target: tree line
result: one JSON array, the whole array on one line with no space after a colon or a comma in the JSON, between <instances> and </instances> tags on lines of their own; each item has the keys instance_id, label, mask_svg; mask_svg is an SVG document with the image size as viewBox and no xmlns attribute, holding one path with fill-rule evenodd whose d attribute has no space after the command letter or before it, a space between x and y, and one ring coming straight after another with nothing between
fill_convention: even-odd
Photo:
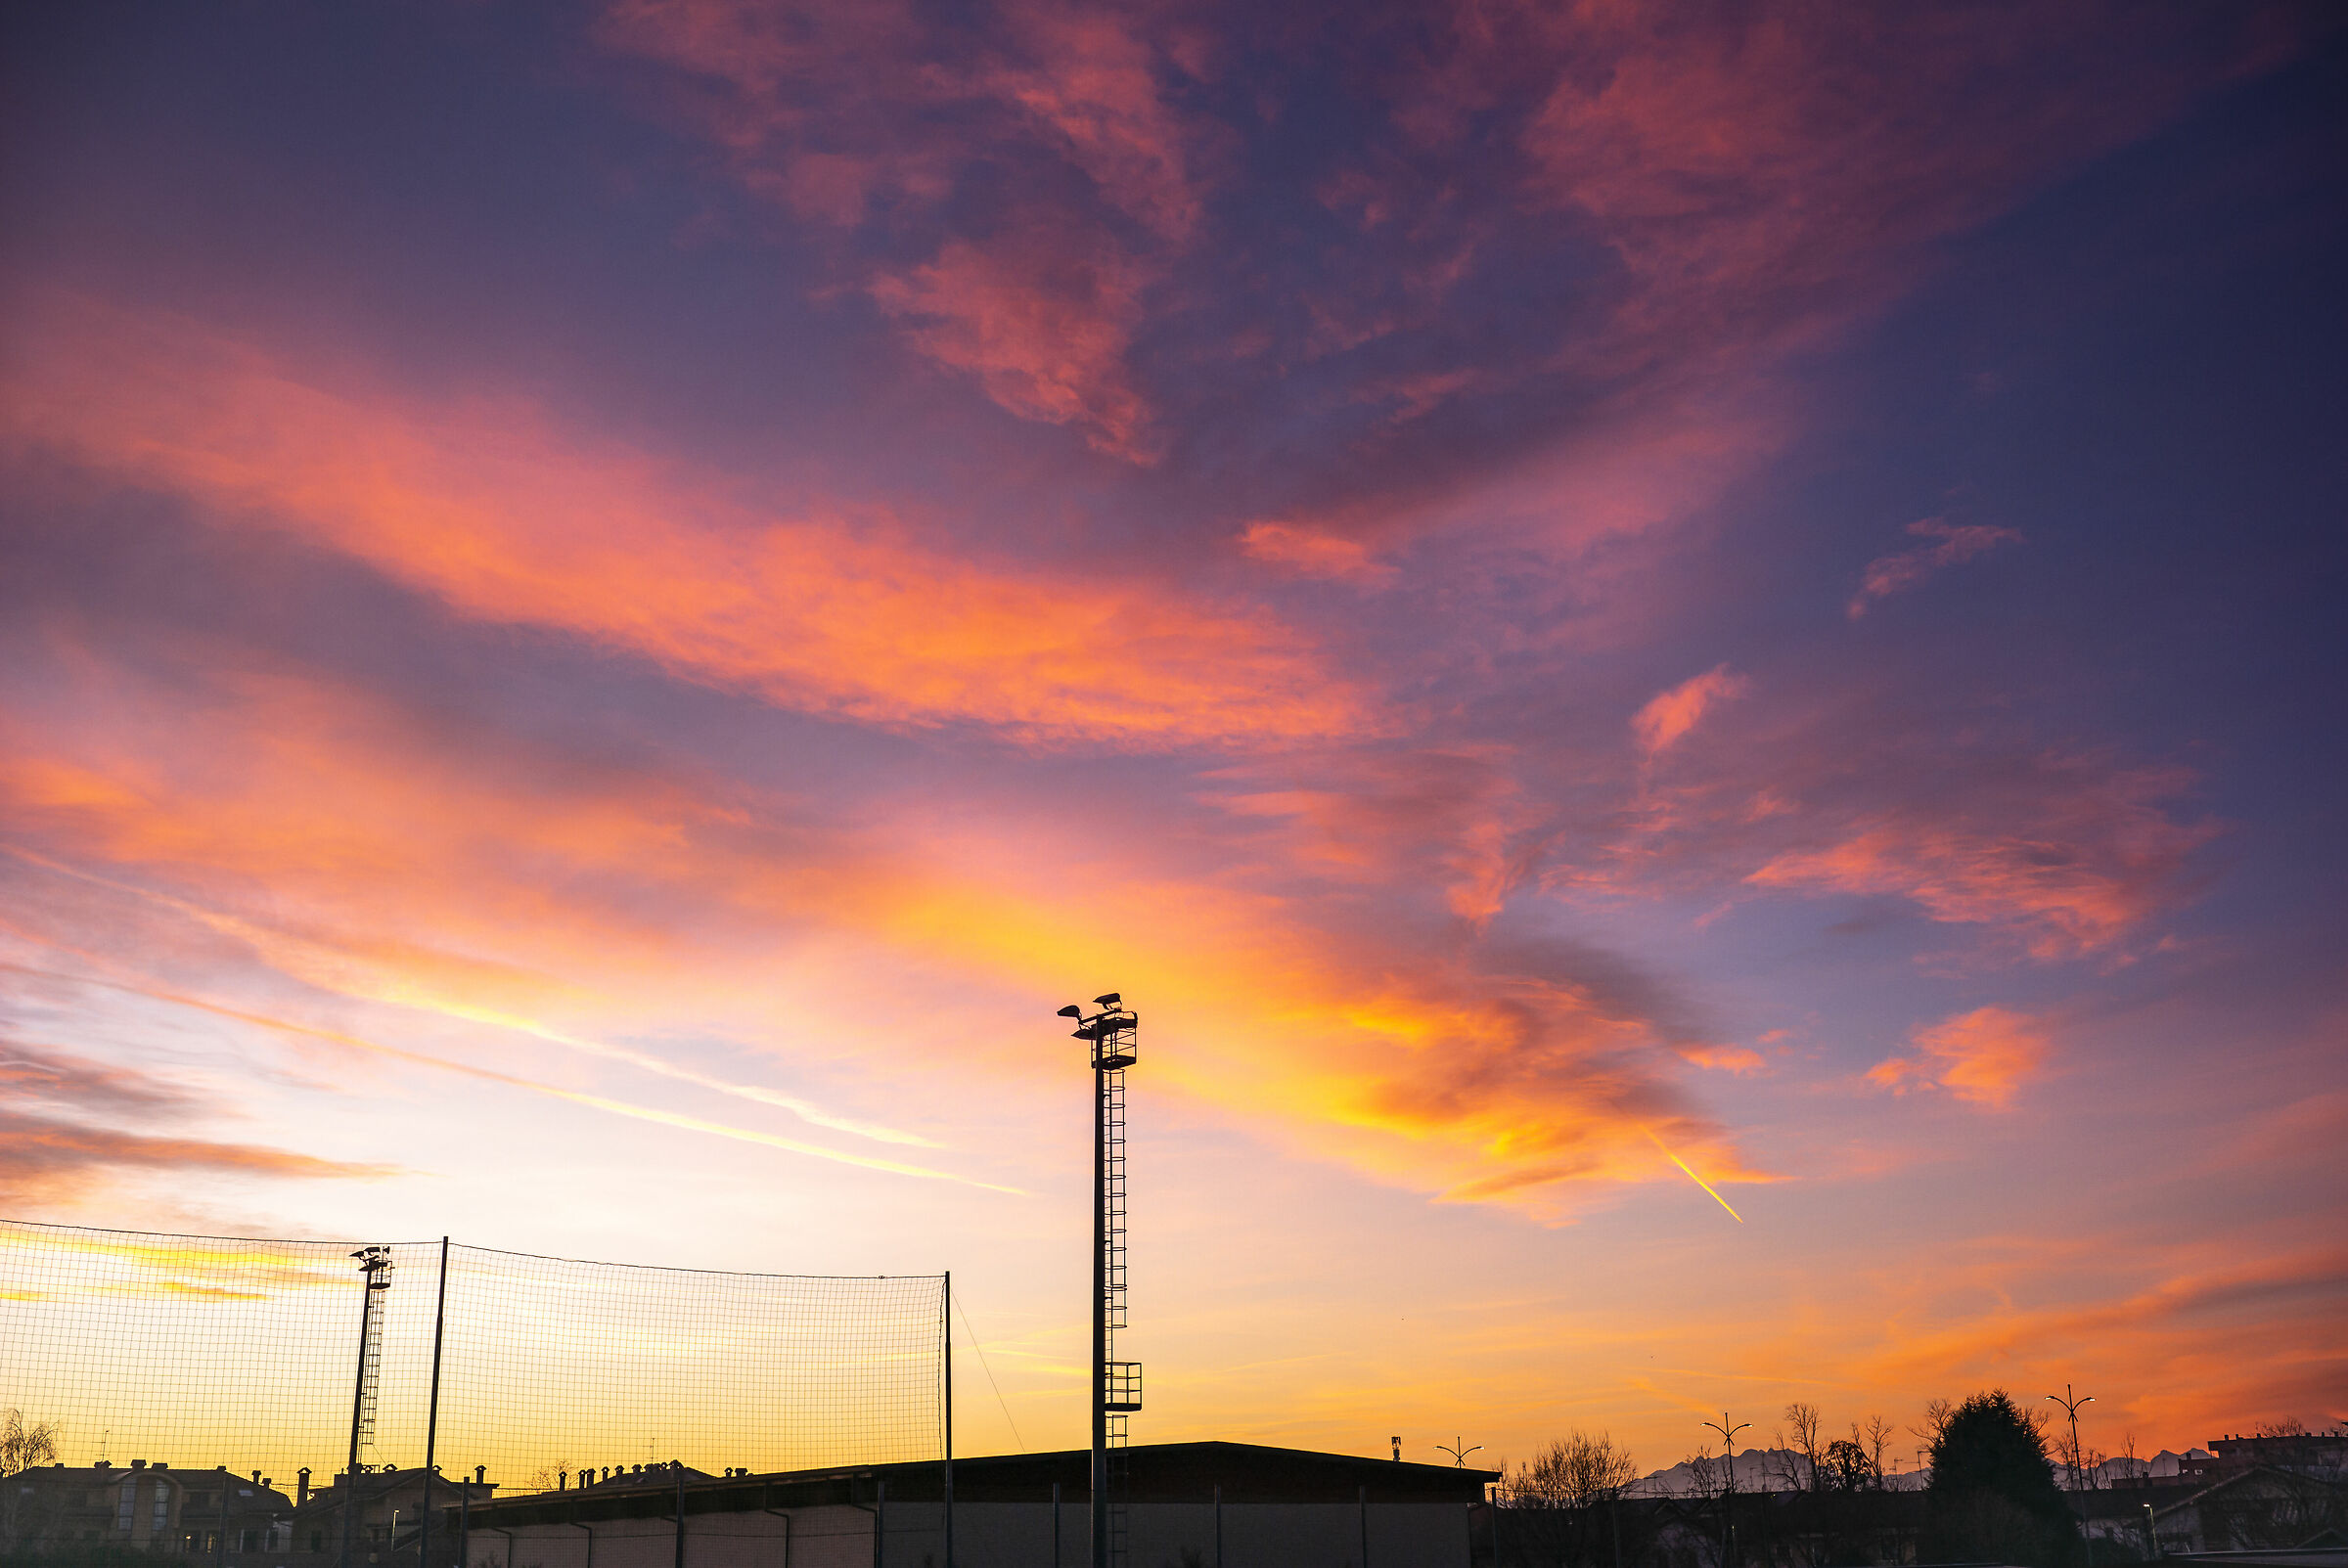
<instances>
[{"instance_id":1,"label":"tree line","mask_svg":"<svg viewBox=\"0 0 2348 1568\"><path fill-rule=\"evenodd\" d=\"M1819 1408L1799 1401L1786 1407L1774 1448L1764 1451L1765 1486L1751 1485L1749 1459L1732 1469L1729 1453L1700 1448L1684 1460L1690 1484L1673 1496L1632 1497L1640 1471L1629 1451L1605 1433L1571 1432L1523 1463L1504 1466L1495 1501L1492 1546L1501 1568L1825 1568L1898 1562L2001 1562L2040 1568L2080 1568L2080 1530L2057 1484L2045 1419L2002 1390L1988 1390L1957 1404L1935 1400L1913 1432L1925 1446L1931 1475L1920 1495L1889 1485L1898 1427L1878 1414L1848 1424L1847 1435L1831 1436Z\"/></svg>"}]
</instances>

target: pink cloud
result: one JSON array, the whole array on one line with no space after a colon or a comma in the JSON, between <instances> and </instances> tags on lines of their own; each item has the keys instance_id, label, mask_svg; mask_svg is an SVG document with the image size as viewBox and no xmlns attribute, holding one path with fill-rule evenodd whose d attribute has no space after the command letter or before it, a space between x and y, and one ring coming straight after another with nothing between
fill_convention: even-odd
<instances>
[{"instance_id":1,"label":"pink cloud","mask_svg":"<svg viewBox=\"0 0 2348 1568\"><path fill-rule=\"evenodd\" d=\"M2009 528L1984 525L1952 525L1934 517L1908 524L1909 534L1939 541L1931 545L1877 558L1866 566L1860 589L1848 604L1847 612L1854 619L1862 615L1872 602L1886 598L1940 569L1968 560L2009 542L2019 542L2023 535Z\"/></svg>"},{"instance_id":2,"label":"pink cloud","mask_svg":"<svg viewBox=\"0 0 2348 1568\"><path fill-rule=\"evenodd\" d=\"M1725 663L1651 697L1630 721L1641 749L1651 756L1667 748L1690 732L1715 703L1738 696L1750 687L1747 677L1733 673Z\"/></svg>"},{"instance_id":3,"label":"pink cloud","mask_svg":"<svg viewBox=\"0 0 2348 1568\"><path fill-rule=\"evenodd\" d=\"M835 265L898 322L912 350L974 379L989 400L1021 419L1072 426L1097 450L1146 467L1159 455L1149 407L1127 364L1144 290L1164 276L1157 254L1186 246L1200 225L1204 190L1197 169L1229 134L1175 108L1165 85L1188 74L1180 38L1152 35L1140 19L1034 0L1004 9L985 37L901 3L781 9L754 0L621 0L607 11L598 34L609 49L668 65L685 78L671 110L712 140L743 187L803 219L852 229L885 208L893 230L911 213L936 213L972 170L1015 169L1004 217L971 232L951 233L918 259L872 249L840 248Z\"/></svg>"},{"instance_id":4,"label":"pink cloud","mask_svg":"<svg viewBox=\"0 0 2348 1568\"><path fill-rule=\"evenodd\" d=\"M930 262L875 278L870 292L888 314L906 323L912 344L939 364L975 375L994 403L1021 418L1078 426L1094 448L1146 466L1158 452L1148 429L1148 412L1126 370L1125 357L1140 312L1141 268L1111 246L1096 246L1090 255L1069 252L1066 236L1043 234L1001 238L983 245L951 240Z\"/></svg>"},{"instance_id":5,"label":"pink cloud","mask_svg":"<svg viewBox=\"0 0 2348 1568\"><path fill-rule=\"evenodd\" d=\"M2030 1017L1991 1005L1912 1032L1910 1040L1914 1054L1886 1058L1868 1071L1867 1080L1897 1093L1926 1087L1946 1089L1962 1100L2002 1110L2009 1108L2016 1091L2039 1073L2048 1050L2043 1026Z\"/></svg>"},{"instance_id":6,"label":"pink cloud","mask_svg":"<svg viewBox=\"0 0 2348 1568\"><path fill-rule=\"evenodd\" d=\"M1363 694L1325 673L1302 636L1244 605L1215 608L1120 579L1104 582L959 556L884 515L761 509L732 475L689 470L551 422L537 408L510 400L422 401L336 385L237 339L176 317L118 311L67 295L25 313L13 387L0 404L0 439L50 451L120 480L190 497L222 525L283 529L346 553L477 619L546 626L639 654L689 680L754 693L779 705L882 724L980 723L1034 739L1162 744L1201 724L1218 735L1248 727L1289 739L1376 726ZM1038 395L1077 395L1037 369Z\"/></svg>"},{"instance_id":7,"label":"pink cloud","mask_svg":"<svg viewBox=\"0 0 2348 1568\"><path fill-rule=\"evenodd\" d=\"M1948 816L1937 820L1913 811L1863 823L1827 847L1782 851L1744 878L1750 885L1892 895L1911 899L1936 920L1998 926L2017 935L2030 956L2047 961L2107 949L2173 898L2186 857L2216 832L2214 826L2176 823L2155 803L2179 782L2171 775L2153 771L2052 779L2038 800L2011 803L2028 816L2009 824Z\"/></svg>"},{"instance_id":8,"label":"pink cloud","mask_svg":"<svg viewBox=\"0 0 2348 1568\"><path fill-rule=\"evenodd\" d=\"M1247 556L1306 576L1368 585L1390 581L1396 575L1394 566L1374 560L1363 542L1286 522L1266 519L1249 523L1241 536L1241 547Z\"/></svg>"}]
</instances>

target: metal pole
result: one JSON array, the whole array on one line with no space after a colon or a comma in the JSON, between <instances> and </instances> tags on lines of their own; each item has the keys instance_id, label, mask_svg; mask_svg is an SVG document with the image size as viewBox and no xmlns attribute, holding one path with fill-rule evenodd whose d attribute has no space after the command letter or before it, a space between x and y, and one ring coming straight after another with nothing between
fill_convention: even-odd
<instances>
[{"instance_id":1,"label":"metal pole","mask_svg":"<svg viewBox=\"0 0 2348 1568\"><path fill-rule=\"evenodd\" d=\"M954 1449L953 1444L953 1376L951 1331L952 1300L951 1274L949 1269L943 1276L941 1325L943 1341L944 1483L943 1488L945 1568L955 1568Z\"/></svg>"},{"instance_id":2,"label":"metal pole","mask_svg":"<svg viewBox=\"0 0 2348 1568\"><path fill-rule=\"evenodd\" d=\"M1224 1568L1222 1492L1219 1482L1213 1489L1213 1527L1214 1568Z\"/></svg>"},{"instance_id":3,"label":"metal pole","mask_svg":"<svg viewBox=\"0 0 2348 1568\"><path fill-rule=\"evenodd\" d=\"M1052 1484L1051 1499L1052 1522L1052 1551L1051 1568L1062 1568L1061 1516L1061 1485L1058 1480Z\"/></svg>"},{"instance_id":4,"label":"metal pole","mask_svg":"<svg viewBox=\"0 0 2348 1568\"><path fill-rule=\"evenodd\" d=\"M224 1566L227 1549L228 1483L230 1478L224 1473L219 1498L216 1539L215 1544L215 1562Z\"/></svg>"},{"instance_id":5,"label":"metal pole","mask_svg":"<svg viewBox=\"0 0 2348 1568\"><path fill-rule=\"evenodd\" d=\"M2071 1437L2069 1467L2075 1507L2080 1515L2080 1530L2087 1568L2093 1568L2092 1535L2086 1527L2083 1488L2083 1457L2078 1437L2077 1411L2080 1405L2093 1402L2093 1396L2073 1397L2071 1382L2066 1382L2064 1396L2047 1395L2046 1400L2062 1405L2068 1417Z\"/></svg>"},{"instance_id":6,"label":"metal pole","mask_svg":"<svg viewBox=\"0 0 2348 1568\"><path fill-rule=\"evenodd\" d=\"M1106 1073L1096 1064L1094 1094L1095 1125L1095 1174L1093 1202L1092 1373L1092 1411L1089 1521L1090 1558L1094 1568L1109 1568L1107 1471L1106 1306ZM1099 1057L1098 1041L1094 1042L1096 1063Z\"/></svg>"},{"instance_id":7,"label":"metal pole","mask_svg":"<svg viewBox=\"0 0 2348 1568\"><path fill-rule=\"evenodd\" d=\"M432 1517L432 1494L435 1475L436 1425L442 1351L449 1239L444 1235L440 1248L438 1282L436 1298L432 1364L428 1410L428 1426L422 1516L418 1548L418 1568L429 1568L429 1542Z\"/></svg>"},{"instance_id":8,"label":"metal pole","mask_svg":"<svg viewBox=\"0 0 2348 1568\"><path fill-rule=\"evenodd\" d=\"M343 1501L344 1527L339 1559L340 1568L350 1568L357 1508L357 1479L361 1416L366 1381L366 1353L371 1315L374 1309L373 1272L363 1269L362 1311L346 1468L343 1479L346 1490Z\"/></svg>"},{"instance_id":9,"label":"metal pole","mask_svg":"<svg viewBox=\"0 0 2348 1568\"><path fill-rule=\"evenodd\" d=\"M875 1568L885 1568L885 1522L886 1489L885 1477L879 1477L877 1481L877 1492L875 1512L874 1562Z\"/></svg>"},{"instance_id":10,"label":"metal pole","mask_svg":"<svg viewBox=\"0 0 2348 1568\"><path fill-rule=\"evenodd\" d=\"M1367 1485L1359 1485L1357 1489L1357 1514L1360 1545L1361 1568L1370 1568L1369 1527L1367 1509Z\"/></svg>"},{"instance_id":11,"label":"metal pole","mask_svg":"<svg viewBox=\"0 0 2348 1568\"><path fill-rule=\"evenodd\" d=\"M461 1478L460 1483L461 1498L459 1531L459 1546L460 1568L471 1568L470 1547L470 1502L473 1484Z\"/></svg>"},{"instance_id":12,"label":"metal pole","mask_svg":"<svg viewBox=\"0 0 2348 1568\"><path fill-rule=\"evenodd\" d=\"M674 1568L686 1568L685 1469L681 1460L672 1460L675 1479L675 1516Z\"/></svg>"},{"instance_id":13,"label":"metal pole","mask_svg":"<svg viewBox=\"0 0 2348 1568\"><path fill-rule=\"evenodd\" d=\"M1733 1531L1733 1500L1735 1495L1734 1443L1735 1432L1747 1428L1751 1422L1729 1424L1729 1414L1724 1411L1720 1423L1702 1423L1709 1428L1721 1432L1724 1438L1726 1474L1722 1499L1722 1542L1721 1568L1732 1568Z\"/></svg>"}]
</instances>

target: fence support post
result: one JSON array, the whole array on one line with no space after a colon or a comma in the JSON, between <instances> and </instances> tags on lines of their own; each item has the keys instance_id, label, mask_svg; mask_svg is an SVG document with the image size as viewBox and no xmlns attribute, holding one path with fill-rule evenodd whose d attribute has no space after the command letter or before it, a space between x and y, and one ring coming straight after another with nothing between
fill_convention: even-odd
<instances>
[{"instance_id":1,"label":"fence support post","mask_svg":"<svg viewBox=\"0 0 2348 1568\"><path fill-rule=\"evenodd\" d=\"M441 1242L434 1322L433 1352L428 1410L428 1425L422 1517L418 1547L418 1568L430 1568L429 1547L433 1508L433 1486L436 1473L435 1460L437 1409L441 1366L449 1239L445 1234Z\"/></svg>"},{"instance_id":2,"label":"fence support post","mask_svg":"<svg viewBox=\"0 0 2348 1568\"><path fill-rule=\"evenodd\" d=\"M941 1325L943 1332L943 1408L944 1429L943 1522L945 1568L956 1568L953 1422L953 1369L951 1333L952 1296L951 1270L943 1275Z\"/></svg>"}]
</instances>

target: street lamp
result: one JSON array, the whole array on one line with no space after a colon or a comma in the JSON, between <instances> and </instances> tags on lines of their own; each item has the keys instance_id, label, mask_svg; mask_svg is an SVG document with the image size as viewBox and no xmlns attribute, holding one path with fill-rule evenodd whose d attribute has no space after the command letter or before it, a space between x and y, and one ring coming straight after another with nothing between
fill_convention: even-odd
<instances>
[{"instance_id":1,"label":"street lamp","mask_svg":"<svg viewBox=\"0 0 2348 1568\"><path fill-rule=\"evenodd\" d=\"M2045 1396L2047 1401L2056 1403L2066 1410L2071 1433L2070 1468L2075 1498L2083 1489L2083 1464L2078 1433L2078 1407L2093 1402L2093 1396L2074 1397L2071 1383L2066 1382L2064 1394L2059 1396L2052 1394ZM2083 1549L2087 1568L2093 1566L2092 1534L2088 1528L2083 1501L2079 1504Z\"/></svg>"},{"instance_id":2,"label":"street lamp","mask_svg":"<svg viewBox=\"0 0 2348 1568\"><path fill-rule=\"evenodd\" d=\"M1719 1432L1723 1435L1726 1460L1726 1477L1724 1489L1721 1568L1730 1568L1732 1534L1732 1500L1735 1492L1734 1459L1734 1438L1736 1433L1751 1426L1750 1422L1729 1425L1729 1413L1724 1411L1720 1421L1702 1423L1708 1428Z\"/></svg>"},{"instance_id":3,"label":"street lamp","mask_svg":"<svg viewBox=\"0 0 2348 1568\"><path fill-rule=\"evenodd\" d=\"M1455 1466L1464 1467L1467 1453L1480 1452L1482 1445L1470 1446L1463 1448L1459 1445L1465 1440L1455 1436L1455 1444L1450 1446L1436 1445L1438 1452L1452 1453L1455 1457Z\"/></svg>"}]
</instances>

